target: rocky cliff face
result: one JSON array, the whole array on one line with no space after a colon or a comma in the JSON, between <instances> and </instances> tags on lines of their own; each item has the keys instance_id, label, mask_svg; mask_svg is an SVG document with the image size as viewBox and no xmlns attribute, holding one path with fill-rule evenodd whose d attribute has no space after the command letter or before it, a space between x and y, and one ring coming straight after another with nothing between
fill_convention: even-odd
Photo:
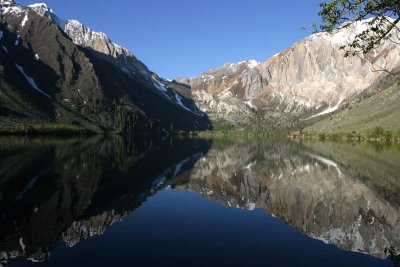
<instances>
[{"instance_id":1,"label":"rocky cliff face","mask_svg":"<svg viewBox=\"0 0 400 267\"><path fill-rule=\"evenodd\" d=\"M97 132L110 130L143 132L147 131L164 132L173 130L186 130L205 129L209 127L209 122L205 115L197 109L193 102L174 90L170 89L165 81L153 73L128 50L114 43L103 33L97 33L74 20L64 21L60 19L44 4L37 4L27 7L17 5L12 1L1 1L0 31L1 35L0 42L0 92L3 96L0 101L0 122L6 121L5 125L20 124L34 124L43 123L70 124Z\"/></svg>"},{"instance_id":2,"label":"rocky cliff face","mask_svg":"<svg viewBox=\"0 0 400 267\"><path fill-rule=\"evenodd\" d=\"M335 111L342 106L353 96L359 94L375 81L383 77L385 73L374 71L380 68L384 68L389 71L399 67L400 47L393 42L388 41L380 47L361 57L344 57L344 51L339 48L348 43L356 34L361 32L365 29L367 20L353 25L347 29L333 34L321 33L312 35L294 44L289 48L261 63L251 61L229 64L203 73L200 77L192 78L179 78L177 81L190 85L193 91L193 96L199 107L209 115L212 120L241 125L253 125L257 123L265 127L290 127L299 120L321 116Z\"/></svg>"},{"instance_id":3,"label":"rocky cliff face","mask_svg":"<svg viewBox=\"0 0 400 267\"><path fill-rule=\"evenodd\" d=\"M304 129L304 132L321 133L331 133L336 132L341 133L345 132L350 133L354 132L361 133L365 130L372 131L378 127L384 128L386 130L397 131L400 127L400 109L397 107L400 100L400 72L388 74L383 78L375 82L360 94L349 100L347 105L343 106L340 110Z\"/></svg>"},{"instance_id":4,"label":"rocky cliff face","mask_svg":"<svg viewBox=\"0 0 400 267\"><path fill-rule=\"evenodd\" d=\"M138 74L138 76L146 77L149 81L153 73L127 49L111 41L105 33L101 32L96 32L92 30L76 20L66 20L61 19L44 3L30 5L27 6L43 17L50 19L57 25L70 37L74 44L91 49L99 53L98 55L110 61L118 66L126 72L132 75Z\"/></svg>"}]
</instances>

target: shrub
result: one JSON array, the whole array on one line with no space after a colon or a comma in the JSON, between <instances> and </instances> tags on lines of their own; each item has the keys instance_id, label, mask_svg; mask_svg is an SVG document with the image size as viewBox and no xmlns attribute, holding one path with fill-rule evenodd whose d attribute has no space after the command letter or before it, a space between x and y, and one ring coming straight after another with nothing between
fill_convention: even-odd
<instances>
[{"instance_id":1,"label":"shrub","mask_svg":"<svg viewBox=\"0 0 400 267\"><path fill-rule=\"evenodd\" d=\"M383 136L384 135L384 131L383 127L379 126L378 126L374 129L373 134L375 137Z\"/></svg>"}]
</instances>

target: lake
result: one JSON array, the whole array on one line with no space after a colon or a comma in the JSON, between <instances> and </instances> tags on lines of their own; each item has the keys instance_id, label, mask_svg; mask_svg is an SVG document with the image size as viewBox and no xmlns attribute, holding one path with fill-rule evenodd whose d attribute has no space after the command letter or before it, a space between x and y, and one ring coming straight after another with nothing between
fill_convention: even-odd
<instances>
[{"instance_id":1,"label":"lake","mask_svg":"<svg viewBox=\"0 0 400 267\"><path fill-rule=\"evenodd\" d=\"M177 138L158 140L95 136L90 138L46 138L0 137L0 265L15 266L244 266L364 266L389 266L384 250L388 246L400 247L400 145L298 141L276 138L248 139L233 140L220 138L213 140Z\"/></svg>"}]
</instances>

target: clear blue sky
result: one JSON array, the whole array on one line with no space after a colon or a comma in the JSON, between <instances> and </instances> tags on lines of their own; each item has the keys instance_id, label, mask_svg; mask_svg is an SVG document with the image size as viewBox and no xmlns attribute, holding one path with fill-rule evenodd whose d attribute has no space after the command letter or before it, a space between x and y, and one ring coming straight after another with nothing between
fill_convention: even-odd
<instances>
[{"instance_id":1,"label":"clear blue sky","mask_svg":"<svg viewBox=\"0 0 400 267\"><path fill-rule=\"evenodd\" d=\"M132 52L151 69L163 77L168 78L195 76L209 69L226 63L252 59L263 61L309 34L309 32L301 30L303 24L309 25L320 20L317 14L319 9L318 3L323 0L166 0L118 0L114 1L92 0L47 0L47 3L61 19L76 19L96 31L105 32L113 41L126 47ZM39 1L25 0L16 0L18 4L25 5L34 3Z\"/></svg>"}]
</instances>

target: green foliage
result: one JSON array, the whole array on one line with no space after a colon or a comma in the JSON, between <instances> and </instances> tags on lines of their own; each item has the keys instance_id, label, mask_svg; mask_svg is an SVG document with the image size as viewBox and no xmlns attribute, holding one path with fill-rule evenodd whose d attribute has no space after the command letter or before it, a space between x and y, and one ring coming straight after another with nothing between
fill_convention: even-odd
<instances>
[{"instance_id":1,"label":"green foliage","mask_svg":"<svg viewBox=\"0 0 400 267\"><path fill-rule=\"evenodd\" d=\"M226 137L238 139L239 138L254 138L276 136L286 136L287 132L276 132L278 131L272 132L262 131L250 129L236 129L226 130L227 128L224 127L225 130L218 130L207 131L197 132L196 135L197 136L201 138L213 138L211 139L218 138L216 139L223 138L228 138Z\"/></svg>"},{"instance_id":2,"label":"green foliage","mask_svg":"<svg viewBox=\"0 0 400 267\"><path fill-rule=\"evenodd\" d=\"M82 134L87 131L82 128L72 124L57 123L37 122L28 123L26 122L10 122L8 121L4 123L2 121L0 124L0 135L7 134L13 134L22 135L26 134L41 135L78 135Z\"/></svg>"},{"instance_id":3,"label":"green foliage","mask_svg":"<svg viewBox=\"0 0 400 267\"><path fill-rule=\"evenodd\" d=\"M385 136L385 140L388 141L390 141L391 140L393 136L393 132L391 131L385 131L384 136Z\"/></svg>"},{"instance_id":4,"label":"green foliage","mask_svg":"<svg viewBox=\"0 0 400 267\"><path fill-rule=\"evenodd\" d=\"M289 138L292 138L317 139L321 141L329 140L336 141L372 141L391 143L400 143L400 130L386 130L383 126L378 126L372 129L362 130L360 132L356 131L348 132L332 132L328 133L324 132L308 132L303 130L302 133L298 132L294 132L289 134Z\"/></svg>"},{"instance_id":5,"label":"green foliage","mask_svg":"<svg viewBox=\"0 0 400 267\"><path fill-rule=\"evenodd\" d=\"M382 136L384 133L384 129L382 128L384 127L378 126L374 129L373 134L375 136Z\"/></svg>"},{"instance_id":6,"label":"green foliage","mask_svg":"<svg viewBox=\"0 0 400 267\"><path fill-rule=\"evenodd\" d=\"M234 126L228 123L226 123L215 127L213 130L214 131L230 131L234 129Z\"/></svg>"},{"instance_id":7,"label":"green foliage","mask_svg":"<svg viewBox=\"0 0 400 267\"><path fill-rule=\"evenodd\" d=\"M326 31L330 33L342 29L350 27L354 23L372 17L372 19L368 22L367 29L355 36L354 40L347 45L342 47L346 52L345 56L360 54L365 54L372 50L387 40L390 40L393 36L399 34L400 30L397 24L400 20L400 0L332 0L332 1L320 3L321 10L319 14L322 18L322 23L319 27L319 30ZM317 25L314 30L318 30ZM390 19L394 17L394 21Z\"/></svg>"}]
</instances>

